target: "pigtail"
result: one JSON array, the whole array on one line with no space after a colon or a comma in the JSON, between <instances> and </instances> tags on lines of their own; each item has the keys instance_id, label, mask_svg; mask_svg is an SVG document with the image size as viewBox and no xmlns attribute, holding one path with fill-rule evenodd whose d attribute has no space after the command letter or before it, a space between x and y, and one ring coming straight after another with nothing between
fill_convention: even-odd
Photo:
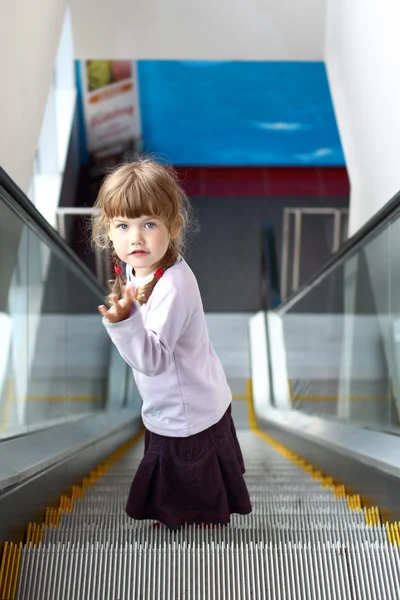
<instances>
[{"instance_id":1,"label":"pigtail","mask_svg":"<svg viewBox=\"0 0 400 600\"><path fill-rule=\"evenodd\" d=\"M123 294L123 289L126 284L126 279L123 271L123 267L122 262L116 253L114 248L112 247L111 255L113 268L115 275L115 279L111 279L109 282L110 290L110 295L115 293L120 300ZM110 301L110 297L108 297L108 303L110 307L113 303Z\"/></svg>"},{"instance_id":2,"label":"pigtail","mask_svg":"<svg viewBox=\"0 0 400 600\"><path fill-rule=\"evenodd\" d=\"M164 271L173 266L176 262L178 258L179 254L178 248L174 240L171 240L170 244L165 255L160 263L158 268L151 282L142 287L137 290L136 297L137 302L141 304L145 304L148 300Z\"/></svg>"}]
</instances>

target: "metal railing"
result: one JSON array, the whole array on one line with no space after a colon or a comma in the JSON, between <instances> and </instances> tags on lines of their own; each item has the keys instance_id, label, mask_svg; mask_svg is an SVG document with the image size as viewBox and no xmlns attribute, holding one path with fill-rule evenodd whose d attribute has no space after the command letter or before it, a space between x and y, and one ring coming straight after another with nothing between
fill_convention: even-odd
<instances>
[{"instance_id":1,"label":"metal railing","mask_svg":"<svg viewBox=\"0 0 400 600\"><path fill-rule=\"evenodd\" d=\"M97 246L93 246L93 250L95 261L95 274L97 279L101 285L106 286L111 276L111 266L110 253L106 250L100 250ZM57 229L61 237L65 240L67 239L67 234L66 217L71 216L91 216L95 211L95 209L88 207L58 207L56 214Z\"/></svg>"},{"instance_id":2,"label":"metal railing","mask_svg":"<svg viewBox=\"0 0 400 600\"><path fill-rule=\"evenodd\" d=\"M283 220L282 253L281 288L281 298L283 302L287 299L289 286L289 263L293 265L292 272L291 293L297 292L300 285L300 272L302 241L302 220L304 215L318 216L325 215L333 217L333 230L332 253L337 251L348 234L344 224L344 220L348 218L348 209L322 208L304 208L285 208ZM97 279L104 287L112 275L110 256L109 252L94 246L93 250L95 259L95 273ZM67 235L66 216L91 216L95 209L88 207L59 207L56 213L58 233L66 241ZM290 253L291 233L291 217L294 217L294 237L292 253Z\"/></svg>"},{"instance_id":3,"label":"metal railing","mask_svg":"<svg viewBox=\"0 0 400 600\"><path fill-rule=\"evenodd\" d=\"M332 254L337 251L347 236L347 227L344 222L348 217L348 209L324 208L304 207L302 208L285 208L283 220L282 253L281 292L281 297L283 302L287 299L289 286L289 264L292 264L292 272L291 293L296 292L300 286L300 272L302 245L302 221L304 215L317 216L333 216ZM290 253L291 233L291 218L294 217L294 229L292 253Z\"/></svg>"}]
</instances>

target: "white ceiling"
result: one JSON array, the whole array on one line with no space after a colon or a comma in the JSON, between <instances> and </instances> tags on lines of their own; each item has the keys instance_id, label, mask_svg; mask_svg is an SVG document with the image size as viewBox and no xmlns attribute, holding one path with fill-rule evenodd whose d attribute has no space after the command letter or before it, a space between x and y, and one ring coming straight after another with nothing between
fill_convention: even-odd
<instances>
[{"instance_id":1,"label":"white ceiling","mask_svg":"<svg viewBox=\"0 0 400 600\"><path fill-rule=\"evenodd\" d=\"M190 0L71 0L76 59L186 59L209 60L281 60L318 61L324 58L325 0L203 0L199 2Z\"/></svg>"}]
</instances>

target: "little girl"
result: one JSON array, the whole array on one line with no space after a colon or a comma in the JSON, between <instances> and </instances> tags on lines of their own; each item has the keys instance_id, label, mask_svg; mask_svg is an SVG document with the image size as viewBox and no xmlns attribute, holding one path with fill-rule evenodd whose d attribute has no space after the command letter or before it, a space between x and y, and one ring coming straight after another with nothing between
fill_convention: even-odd
<instances>
[{"instance_id":1,"label":"little girl","mask_svg":"<svg viewBox=\"0 0 400 600\"><path fill-rule=\"evenodd\" d=\"M100 247L112 249L116 277L109 300L111 308L99 307L107 331L122 357L132 367L137 385L143 401L142 416L145 427L145 452L132 483L126 506L126 513L133 519L154 519L172 529L179 528L183 523L228 524L232 513L247 514L251 512L251 504L243 475L245 469L231 414L232 397L220 362L210 342L196 277L180 254L184 232L188 225L188 201L171 170L149 159L142 159L119 167L105 178L95 205L98 210L93 221L93 239Z\"/></svg>"}]
</instances>

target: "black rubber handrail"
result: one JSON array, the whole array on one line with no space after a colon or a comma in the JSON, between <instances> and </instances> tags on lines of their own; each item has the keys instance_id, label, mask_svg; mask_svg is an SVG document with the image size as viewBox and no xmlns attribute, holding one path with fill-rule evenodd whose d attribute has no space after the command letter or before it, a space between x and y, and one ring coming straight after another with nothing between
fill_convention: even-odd
<instances>
[{"instance_id":1,"label":"black rubber handrail","mask_svg":"<svg viewBox=\"0 0 400 600\"><path fill-rule=\"evenodd\" d=\"M277 309L281 304L280 284L279 269L276 248L275 227L272 222L264 222L261 232L261 273L263 289L262 298L262 310Z\"/></svg>"},{"instance_id":2,"label":"black rubber handrail","mask_svg":"<svg viewBox=\"0 0 400 600\"><path fill-rule=\"evenodd\" d=\"M334 266L342 261L344 257L352 252L375 230L389 221L390 217L394 215L400 206L400 192L399 192L390 200L369 220L350 238L345 242L342 245L315 274L283 303L275 310L279 311L284 310L287 305L295 303L296 297L303 297L307 291L312 289Z\"/></svg>"},{"instance_id":3,"label":"black rubber handrail","mask_svg":"<svg viewBox=\"0 0 400 600\"><path fill-rule=\"evenodd\" d=\"M56 249L65 259L74 270L80 273L95 292L103 296L108 292L102 287L88 267L84 264L58 233L48 222L27 197L24 193L5 171L0 166L0 199L7 200L2 193L3 188L12 199L30 219L33 228L45 234L50 246Z\"/></svg>"}]
</instances>

